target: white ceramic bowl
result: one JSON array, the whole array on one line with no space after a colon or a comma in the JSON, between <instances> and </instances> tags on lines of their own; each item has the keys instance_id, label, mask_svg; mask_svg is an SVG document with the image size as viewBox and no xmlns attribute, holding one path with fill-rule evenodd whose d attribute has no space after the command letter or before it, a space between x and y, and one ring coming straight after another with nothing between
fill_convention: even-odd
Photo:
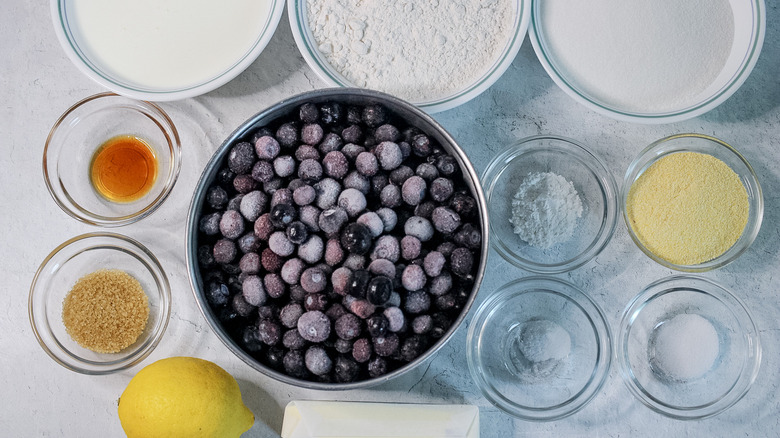
<instances>
[{"instance_id":1,"label":"white ceramic bowl","mask_svg":"<svg viewBox=\"0 0 780 438\"><path fill-rule=\"evenodd\" d=\"M544 8L550 4L539 0L532 2L531 21L529 35L536 54L548 74L561 89L579 103L594 111L617 120L648 124L672 123L696 117L718 106L731 96L746 80L756 63L762 48L766 26L766 8L764 0L729 0L734 16L734 31L733 44L722 69L708 86L690 99L683 100L666 109L644 108L645 105L633 107L637 102L634 98L631 104L632 108L622 103L611 102L599 94L597 87L578 76L577 67L581 63L561 55L551 42L553 34L560 31L557 26L545 27Z\"/></svg>"},{"instance_id":2,"label":"white ceramic bowl","mask_svg":"<svg viewBox=\"0 0 780 438\"><path fill-rule=\"evenodd\" d=\"M530 16L530 0L512 0L514 12L512 23L512 30L505 46L498 57L489 65L484 68L479 77L451 94L430 100L421 99L414 96L397 96L421 108L430 114L450 109L465 103L477 96L495 83L511 64L520 48L528 28ZM306 0L288 0L288 14L293 35L300 51L306 62L322 80L330 86L351 87L360 87L342 75L328 60L323 53L319 50L309 23ZM388 40L387 44L394 44L394 41ZM393 93L388 90L379 89L380 91Z\"/></svg>"},{"instance_id":3,"label":"white ceramic bowl","mask_svg":"<svg viewBox=\"0 0 780 438\"><path fill-rule=\"evenodd\" d=\"M236 46L228 40L219 40L220 35L229 30L225 20L209 20L207 14L197 21L191 16L182 28L158 28L167 19L160 5L149 1L124 3L106 2L105 5L114 4L115 10L98 10L103 4L94 5L90 14L79 8L77 0L49 0L55 32L68 57L84 74L99 84L118 94L141 100L158 101L172 101L204 94L223 85L245 70L260 54L273 36L284 8L284 0L268 0L268 13L264 21L252 23L256 31L247 30L241 41L246 43L246 50L233 49L224 45ZM142 54L127 57L146 60L148 64L166 65L168 69L154 78L143 70L158 71L150 68L138 68L113 55L117 53L137 53L137 47L130 47L130 43L164 47L180 47L188 50L163 54L159 51L141 50ZM136 27L137 31L132 33L134 39L121 38L122 32L118 32L119 38L92 38L86 35L97 35L99 28L108 33L113 29L121 30L128 25ZM110 19L112 14L127 18L123 28L119 22L105 23L105 27L100 26L107 15ZM135 40L135 35L160 33L165 39ZM189 47L183 42L196 38L213 47ZM204 53L210 53L220 59L198 59ZM155 15L166 19L140 20ZM149 9L149 14L141 14L147 4ZM204 8L214 7L204 3ZM209 28L210 21L216 24ZM106 56L113 59L107 62Z\"/></svg>"}]
</instances>

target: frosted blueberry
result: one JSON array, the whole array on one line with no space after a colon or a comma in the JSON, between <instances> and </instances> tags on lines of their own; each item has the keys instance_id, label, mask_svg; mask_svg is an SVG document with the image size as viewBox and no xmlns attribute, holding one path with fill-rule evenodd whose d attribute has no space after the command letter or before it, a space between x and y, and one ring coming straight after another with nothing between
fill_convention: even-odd
<instances>
[{"instance_id":1,"label":"frosted blueberry","mask_svg":"<svg viewBox=\"0 0 780 438\"><path fill-rule=\"evenodd\" d=\"M431 251L425 256L423 264L424 269L426 274L430 277L436 277L440 275L445 264L446 260L444 255L437 251Z\"/></svg>"},{"instance_id":2,"label":"frosted blueberry","mask_svg":"<svg viewBox=\"0 0 780 438\"><path fill-rule=\"evenodd\" d=\"M404 270L402 274L402 284L404 288L410 291L416 291L422 289L426 283L426 276L424 270L419 265L409 264Z\"/></svg>"},{"instance_id":3,"label":"frosted blueberry","mask_svg":"<svg viewBox=\"0 0 780 438\"><path fill-rule=\"evenodd\" d=\"M260 306L266 303L267 297L261 278L256 275L250 275L242 282L242 294L246 302L254 306Z\"/></svg>"},{"instance_id":4,"label":"frosted blueberry","mask_svg":"<svg viewBox=\"0 0 780 438\"><path fill-rule=\"evenodd\" d=\"M236 239L244 233L244 220L239 212L232 210L228 210L221 217L219 225L220 231L225 238L232 239Z\"/></svg>"},{"instance_id":5,"label":"frosted blueberry","mask_svg":"<svg viewBox=\"0 0 780 438\"><path fill-rule=\"evenodd\" d=\"M320 311L308 311L301 315L298 320L297 327L301 336L308 341L313 342L321 342L326 340L330 334L331 328L330 322L326 315Z\"/></svg>"},{"instance_id":6,"label":"frosted blueberry","mask_svg":"<svg viewBox=\"0 0 780 438\"><path fill-rule=\"evenodd\" d=\"M347 159L341 151L335 150L327 153L323 159L322 163L324 174L332 178L341 179L349 172L349 165Z\"/></svg>"},{"instance_id":7,"label":"frosted blueberry","mask_svg":"<svg viewBox=\"0 0 780 438\"><path fill-rule=\"evenodd\" d=\"M323 129L320 125L315 123L305 124L301 130L301 139L305 144L312 145L316 145L322 140L324 133Z\"/></svg>"},{"instance_id":8,"label":"frosted blueberry","mask_svg":"<svg viewBox=\"0 0 780 438\"><path fill-rule=\"evenodd\" d=\"M345 210L350 217L355 217L365 209L367 205L367 201L364 194L358 190L353 188L347 188L341 192L338 198L338 205Z\"/></svg>"},{"instance_id":9,"label":"frosted blueberry","mask_svg":"<svg viewBox=\"0 0 780 438\"><path fill-rule=\"evenodd\" d=\"M357 190L366 195L370 192L371 189L370 180L365 176L356 171L352 171L344 178L343 183L345 188L352 188Z\"/></svg>"},{"instance_id":10,"label":"frosted blueberry","mask_svg":"<svg viewBox=\"0 0 780 438\"><path fill-rule=\"evenodd\" d=\"M274 170L273 166L269 161L261 160L256 162L252 168L251 173L251 177L256 181L264 183L271 181L274 177Z\"/></svg>"},{"instance_id":11,"label":"frosted blueberry","mask_svg":"<svg viewBox=\"0 0 780 438\"><path fill-rule=\"evenodd\" d=\"M278 141L271 136L262 136L255 141L255 151L259 159L268 160L272 160L279 154L280 150L280 145Z\"/></svg>"},{"instance_id":12,"label":"frosted blueberry","mask_svg":"<svg viewBox=\"0 0 780 438\"><path fill-rule=\"evenodd\" d=\"M249 142L239 142L229 152L227 160L229 169L233 172L239 175L248 173L252 167L256 159L254 148Z\"/></svg>"},{"instance_id":13,"label":"frosted blueberry","mask_svg":"<svg viewBox=\"0 0 780 438\"><path fill-rule=\"evenodd\" d=\"M397 215L393 209L385 207L383 207L376 210L376 214L379 216L383 223L384 228L384 232L389 232L393 230L397 224Z\"/></svg>"},{"instance_id":14,"label":"frosted blueberry","mask_svg":"<svg viewBox=\"0 0 780 438\"><path fill-rule=\"evenodd\" d=\"M275 231L269 238L268 244L270 249L276 254L283 257L290 256L295 250L295 246L286 236L285 231Z\"/></svg>"},{"instance_id":15,"label":"frosted blueberry","mask_svg":"<svg viewBox=\"0 0 780 438\"><path fill-rule=\"evenodd\" d=\"M294 174L296 169L296 164L295 159L291 156L287 155L283 155L276 158L273 162L273 167L276 174L280 177L288 177Z\"/></svg>"},{"instance_id":16,"label":"frosted blueberry","mask_svg":"<svg viewBox=\"0 0 780 438\"><path fill-rule=\"evenodd\" d=\"M452 233L460 226L461 222L460 216L454 211L447 207L436 207L432 213L431 220L436 230L443 233Z\"/></svg>"},{"instance_id":17,"label":"frosted blueberry","mask_svg":"<svg viewBox=\"0 0 780 438\"><path fill-rule=\"evenodd\" d=\"M414 175L405 180L402 186L402 195L404 202L410 205L415 206L422 202L426 195L427 189L427 185L424 179L419 176Z\"/></svg>"},{"instance_id":18,"label":"frosted blueberry","mask_svg":"<svg viewBox=\"0 0 780 438\"><path fill-rule=\"evenodd\" d=\"M426 242L432 238L434 233L434 229L430 221L424 218L418 216L414 216L409 218L404 225L404 230L405 234L417 237L421 242Z\"/></svg>"},{"instance_id":19,"label":"frosted blueberry","mask_svg":"<svg viewBox=\"0 0 780 438\"><path fill-rule=\"evenodd\" d=\"M400 247L398 239L393 236L385 235L378 238L375 244L370 256L372 260L378 259L380 258L389 260L393 262L397 262L400 256Z\"/></svg>"},{"instance_id":20,"label":"frosted blueberry","mask_svg":"<svg viewBox=\"0 0 780 438\"><path fill-rule=\"evenodd\" d=\"M376 147L375 152L380 165L385 170L393 170L402 164L403 158L402 152L397 143L387 141L379 143Z\"/></svg>"},{"instance_id":21,"label":"frosted blueberry","mask_svg":"<svg viewBox=\"0 0 780 438\"><path fill-rule=\"evenodd\" d=\"M222 214L218 212L207 214L201 217L199 221L199 230L207 235L215 235L220 232L219 225L221 218Z\"/></svg>"},{"instance_id":22,"label":"frosted blueberry","mask_svg":"<svg viewBox=\"0 0 780 438\"><path fill-rule=\"evenodd\" d=\"M314 187L317 192L316 205L321 209L327 209L335 206L341 191L341 184L332 178L325 178L315 184Z\"/></svg>"},{"instance_id":23,"label":"frosted blueberry","mask_svg":"<svg viewBox=\"0 0 780 438\"><path fill-rule=\"evenodd\" d=\"M388 329L392 332L397 332L401 331L404 327L406 323L404 314L402 310L398 307L388 307L384 310L383 315L388 319Z\"/></svg>"},{"instance_id":24,"label":"frosted blueberry","mask_svg":"<svg viewBox=\"0 0 780 438\"><path fill-rule=\"evenodd\" d=\"M319 216L318 225L321 230L329 236L338 234L342 227L348 220L348 214L344 209L340 207L332 208L323 211Z\"/></svg>"},{"instance_id":25,"label":"frosted blueberry","mask_svg":"<svg viewBox=\"0 0 780 438\"><path fill-rule=\"evenodd\" d=\"M317 235L311 235L304 243L299 245L298 250L298 257L307 263L314 264L321 260L324 252L324 243L321 237Z\"/></svg>"},{"instance_id":26,"label":"frosted blueberry","mask_svg":"<svg viewBox=\"0 0 780 438\"><path fill-rule=\"evenodd\" d=\"M318 181L322 178L323 172L322 166L319 161L312 159L306 159L301 161L298 168L298 177L308 183L314 183Z\"/></svg>"},{"instance_id":27,"label":"frosted blueberry","mask_svg":"<svg viewBox=\"0 0 780 438\"><path fill-rule=\"evenodd\" d=\"M378 214L374 212L366 212L358 217L356 222L367 226L371 233L373 237L378 237L383 233L384 229L384 224L382 220Z\"/></svg>"},{"instance_id":28,"label":"frosted blueberry","mask_svg":"<svg viewBox=\"0 0 780 438\"><path fill-rule=\"evenodd\" d=\"M305 362L307 369L313 374L318 375L325 375L331 371L333 364L325 349L320 346L314 345L306 349L305 358Z\"/></svg>"},{"instance_id":29,"label":"frosted blueberry","mask_svg":"<svg viewBox=\"0 0 780 438\"><path fill-rule=\"evenodd\" d=\"M268 198L266 194L260 191L253 191L243 196L240 203L239 210L246 220L254 223L264 211L268 202Z\"/></svg>"}]
</instances>

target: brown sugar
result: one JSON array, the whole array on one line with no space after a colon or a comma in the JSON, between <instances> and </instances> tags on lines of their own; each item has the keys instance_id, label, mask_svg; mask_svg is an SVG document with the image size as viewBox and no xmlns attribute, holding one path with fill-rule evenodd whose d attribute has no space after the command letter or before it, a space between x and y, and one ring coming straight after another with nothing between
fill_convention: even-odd
<instances>
[{"instance_id":1,"label":"brown sugar","mask_svg":"<svg viewBox=\"0 0 780 438\"><path fill-rule=\"evenodd\" d=\"M83 347L99 353L116 353L133 344L144 330L149 314L148 298L138 280L121 270L101 269L79 279L64 299L62 317L67 332L73 340Z\"/></svg>"}]
</instances>

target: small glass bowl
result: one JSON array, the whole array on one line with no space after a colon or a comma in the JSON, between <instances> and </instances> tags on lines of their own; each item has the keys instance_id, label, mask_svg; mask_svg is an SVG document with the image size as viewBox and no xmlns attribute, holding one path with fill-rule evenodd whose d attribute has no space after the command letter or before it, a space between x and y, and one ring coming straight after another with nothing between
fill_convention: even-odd
<instances>
[{"instance_id":1,"label":"small glass bowl","mask_svg":"<svg viewBox=\"0 0 780 438\"><path fill-rule=\"evenodd\" d=\"M467 102L476 97L494 84L509 67L515 58L525 37L529 25L531 5L529 0L512 0L513 13L512 32L499 56L486 68L481 76L458 91L446 96L431 100L421 100L411 96L397 96L430 113L435 113L454 108ZM349 87L358 87L336 69L319 50L314 36L309 24L307 8L309 2L302 0L288 0L288 14L293 35L300 52L307 63L314 71L328 86Z\"/></svg>"},{"instance_id":2,"label":"small glass bowl","mask_svg":"<svg viewBox=\"0 0 780 438\"><path fill-rule=\"evenodd\" d=\"M167 326L170 314L171 292L166 275L155 256L139 242L122 235L109 233L91 233L75 237L61 244L48 255L35 274L30 290L28 310L33 331L41 346L51 358L64 367L80 373L94 375L109 374L135 365L148 356L160 341ZM62 316L64 298L79 278L101 269L118 269L124 271L139 281L148 298L150 311L146 327L135 343L118 353L97 353L78 345L66 331Z\"/></svg>"},{"instance_id":3,"label":"small glass bowl","mask_svg":"<svg viewBox=\"0 0 780 438\"><path fill-rule=\"evenodd\" d=\"M757 328L743 302L722 286L705 278L685 274L668 277L650 284L629 303L623 314L616 346L616 358L623 380L632 394L650 409L673 418L688 420L701 419L719 414L736 403L745 395L756 378L759 370L762 352ZM711 369L699 378L684 380L672 380L651 364L654 330L679 314L696 314L708 320L718 334L719 353Z\"/></svg>"},{"instance_id":4,"label":"small glass bowl","mask_svg":"<svg viewBox=\"0 0 780 438\"><path fill-rule=\"evenodd\" d=\"M642 252L661 265L681 272L703 272L721 267L733 261L748 249L756 237L762 224L764 205L762 190L752 166L748 162L736 149L721 140L701 134L678 134L661 139L647 146L629 166L624 179L621 196L622 214L630 236ZM663 157L678 152L694 152L708 154L724 162L735 172L746 189L749 205L749 210L747 223L740 237L726 252L711 260L695 265L681 265L670 262L657 256L644 245L631 227L627 207L628 194L632 185L650 166Z\"/></svg>"},{"instance_id":5,"label":"small glass bowl","mask_svg":"<svg viewBox=\"0 0 780 438\"><path fill-rule=\"evenodd\" d=\"M693 118L712 110L733 95L748 78L758 59L763 45L766 28L766 6L764 0L746 0L737 2L730 2L734 12L734 37L730 52L723 68L711 84L695 97L696 102L691 104L680 104L675 108L663 111L650 108L643 110L627 108L594 95L592 87L577 78L576 72L567 67L567 60L561 59L550 42L548 35L557 31L554 25L549 29L545 28L542 10L545 2L533 1L529 36L537 56L547 73L562 90L576 101L591 110L617 120L647 124L673 123Z\"/></svg>"},{"instance_id":6,"label":"small glass bowl","mask_svg":"<svg viewBox=\"0 0 780 438\"><path fill-rule=\"evenodd\" d=\"M471 374L485 397L503 411L524 420L549 421L560 419L575 413L595 397L607 378L612 356L610 331L601 308L582 291L568 282L549 277L527 277L509 283L501 287L481 304L469 328L467 339L467 360ZM548 321L557 325L569 334L570 348L568 356L561 360L551 359L534 363L525 358L521 337L524 327L531 321Z\"/></svg>"},{"instance_id":7,"label":"small glass bowl","mask_svg":"<svg viewBox=\"0 0 780 438\"><path fill-rule=\"evenodd\" d=\"M150 102L138 101L110 93L101 93L87 98L77 103L66 111L53 126L46 141L43 157L43 173L48 190L60 208L75 219L88 224L111 227L129 224L148 216L158 208L168 196L177 181L181 166L181 146L178 132L172 121L160 107ZM135 201L124 203L110 201L97 192L90 181L90 168L94 154L107 140L124 135L142 138L153 149L157 162L157 179L147 194Z\"/></svg>"},{"instance_id":8,"label":"small glass bowl","mask_svg":"<svg viewBox=\"0 0 780 438\"><path fill-rule=\"evenodd\" d=\"M568 271L583 265L600 253L612 237L617 221L617 187L614 179L602 161L580 143L564 137L554 136L533 136L521 140L496 156L488 165L481 177L487 200L490 220L491 244L501 256L516 266L529 271L539 273L559 273ZM571 240L544 250L531 246L514 233L510 219L512 215L511 201L524 178L535 172L552 172L564 177L573 184L583 204L583 211Z\"/></svg>"}]
</instances>

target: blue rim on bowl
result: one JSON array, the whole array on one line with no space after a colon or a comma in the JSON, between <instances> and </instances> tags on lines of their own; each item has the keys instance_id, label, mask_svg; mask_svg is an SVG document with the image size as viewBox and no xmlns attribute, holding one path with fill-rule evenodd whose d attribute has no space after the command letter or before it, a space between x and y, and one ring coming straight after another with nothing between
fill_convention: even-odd
<instances>
[{"instance_id":1,"label":"blue rim on bowl","mask_svg":"<svg viewBox=\"0 0 780 438\"><path fill-rule=\"evenodd\" d=\"M525 37L529 24L531 10L528 0L514 0L515 15L513 22L513 32L501 54L486 71L486 72L464 89L454 94L430 101L410 101L415 105L430 113L435 113L447 110L463 104L476 97L494 84L510 66L517 54ZM307 63L322 80L330 86L351 87L356 86L341 74L327 61L314 42L314 37L310 27L307 15L307 2L303 0L288 0L288 15L293 35L300 52Z\"/></svg>"}]
</instances>

